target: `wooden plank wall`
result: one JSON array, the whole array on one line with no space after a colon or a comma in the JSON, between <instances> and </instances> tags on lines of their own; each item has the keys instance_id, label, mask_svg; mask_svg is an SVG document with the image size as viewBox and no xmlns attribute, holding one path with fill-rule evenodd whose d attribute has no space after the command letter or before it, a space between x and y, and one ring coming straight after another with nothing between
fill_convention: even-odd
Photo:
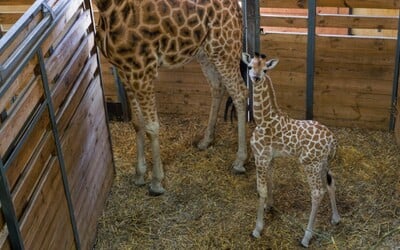
<instances>
[{"instance_id":1,"label":"wooden plank wall","mask_svg":"<svg viewBox=\"0 0 400 250\"><path fill-rule=\"evenodd\" d=\"M330 126L360 127L378 129L388 129L391 109L392 82L395 64L396 38L392 36L380 37L347 35L342 32L343 28L350 34L352 29L365 30L378 28L397 33L398 16L386 16L354 15L343 13L351 13L348 8L383 8L398 11L400 6L398 1L354 1L322 0L317 2L318 10L316 20L317 30L315 56L314 117ZM270 73L276 88L279 104L284 110L293 116L299 118L305 118L306 63L307 53L307 17L299 15L262 13L260 22L264 29L265 34L261 36L261 50L271 57L279 58L280 62L277 68ZM260 1L260 6L270 11L284 9L296 11L307 10L307 1L282 0ZM324 13L323 8L339 8L338 14ZM290 28L303 29L303 32L282 32Z\"/></svg>"},{"instance_id":2,"label":"wooden plank wall","mask_svg":"<svg viewBox=\"0 0 400 250\"><path fill-rule=\"evenodd\" d=\"M44 73L39 68L39 57L35 54L20 70L16 69L16 78L5 90L7 79L1 79L0 90L4 93L0 98L0 111L3 115L0 124L0 159L7 167L6 176L25 249L68 249L77 248L74 238L72 223L76 224L82 249L91 249L96 235L96 225L112 183L114 172L111 147L96 48L94 42L94 29L89 2L84 0L47 1L54 11L65 4L65 9L60 12L56 23L47 30L49 34L40 45L44 58ZM43 12L38 12L0 56L0 65L6 65L22 43L44 18ZM11 249L8 233L4 226L4 218L0 215L0 249ZM5 16L4 8L12 9L9 4L15 4L17 9L28 9L29 1L13 1L4 6L0 5L0 20ZM43 74L47 78L51 96L52 110L47 106L44 85L42 80ZM71 221L67 199L68 192L70 194L74 215ZM69 186L67 191L64 187L62 169L64 168ZM57 145L59 145L63 157L58 156ZM55 127L51 123L51 114L55 119ZM14 25L6 35L13 33Z\"/></svg>"}]
</instances>

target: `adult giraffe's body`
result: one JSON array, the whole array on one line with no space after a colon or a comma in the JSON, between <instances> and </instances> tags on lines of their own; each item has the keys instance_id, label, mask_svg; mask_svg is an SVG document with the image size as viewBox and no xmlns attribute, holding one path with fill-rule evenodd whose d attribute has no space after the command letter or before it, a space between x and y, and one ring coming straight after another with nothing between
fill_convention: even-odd
<instances>
[{"instance_id":1,"label":"adult giraffe's body","mask_svg":"<svg viewBox=\"0 0 400 250\"><path fill-rule=\"evenodd\" d=\"M107 59L117 67L123 80L134 118L134 123L137 134L137 152L138 164L136 170L135 181L136 185L143 185L146 168L144 156L144 141L145 133L150 138L152 150L153 164L153 177L150 187L150 194L161 194L165 191L161 183L164 176L160 157L158 136L159 126L154 89L152 81L157 75L158 68L162 66L173 67L182 65L196 57L212 88L212 103L208 126L202 139L197 146L201 149L206 148L213 139L217 114L225 88L234 101L238 114L238 148L237 157L233 165L234 171L241 172L246 171L243 166L247 156L245 133L245 103L247 92L240 75L239 65L242 49L242 24L241 11L237 0L96 0L96 4L100 12L100 17L96 39L98 45Z\"/></svg>"}]
</instances>

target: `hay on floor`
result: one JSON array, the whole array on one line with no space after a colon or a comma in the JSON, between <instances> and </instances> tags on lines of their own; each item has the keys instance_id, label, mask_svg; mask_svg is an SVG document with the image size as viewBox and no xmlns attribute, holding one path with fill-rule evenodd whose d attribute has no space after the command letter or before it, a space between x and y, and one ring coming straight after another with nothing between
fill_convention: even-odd
<instances>
[{"instance_id":1,"label":"hay on floor","mask_svg":"<svg viewBox=\"0 0 400 250\"><path fill-rule=\"evenodd\" d=\"M191 145L206 124L206 118L163 115L161 119L161 150L165 173L164 187L168 190L162 197L148 197L147 187L136 187L133 182L134 166L136 159L134 130L130 124L114 122L110 123L116 168L116 177L103 214L98 225L98 233L95 249L299 249L299 241L303 235L311 208L309 190L301 167L294 159L280 159L275 162L275 209L273 213L266 213L265 220L266 224L260 239L255 240L250 235L254 226L258 201L254 161L251 156L246 167L248 171L243 175L233 175L230 170L230 164L234 161L236 150L236 126L228 122L219 121L214 145L204 151L200 151ZM316 234L311 243L310 249L366 249L375 247L379 249L397 249L400 245L400 155L392 134L387 132L339 128L332 128L336 135L340 145L336 158L331 167L337 182L337 201L342 220L338 226L330 225L331 211L327 194L320 208L315 228ZM147 165L151 166L150 154L147 154ZM249 125L248 135L253 127Z\"/></svg>"}]
</instances>

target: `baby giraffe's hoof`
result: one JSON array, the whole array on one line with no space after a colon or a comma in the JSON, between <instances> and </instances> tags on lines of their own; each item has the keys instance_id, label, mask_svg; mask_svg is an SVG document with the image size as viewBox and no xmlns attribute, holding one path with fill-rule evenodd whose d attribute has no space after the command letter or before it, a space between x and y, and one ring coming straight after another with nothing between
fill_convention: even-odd
<instances>
[{"instance_id":1,"label":"baby giraffe's hoof","mask_svg":"<svg viewBox=\"0 0 400 250\"><path fill-rule=\"evenodd\" d=\"M260 232L256 231L258 230L253 230L253 231L251 235L255 238L257 239L261 237Z\"/></svg>"},{"instance_id":2,"label":"baby giraffe's hoof","mask_svg":"<svg viewBox=\"0 0 400 250\"><path fill-rule=\"evenodd\" d=\"M338 225L340 221L341 217L340 219L340 216L333 216L331 220L331 224L334 225Z\"/></svg>"},{"instance_id":3,"label":"baby giraffe's hoof","mask_svg":"<svg viewBox=\"0 0 400 250\"><path fill-rule=\"evenodd\" d=\"M308 248L309 246L309 241L308 241L304 239L302 239L302 242L301 240L300 245L304 248Z\"/></svg>"}]
</instances>

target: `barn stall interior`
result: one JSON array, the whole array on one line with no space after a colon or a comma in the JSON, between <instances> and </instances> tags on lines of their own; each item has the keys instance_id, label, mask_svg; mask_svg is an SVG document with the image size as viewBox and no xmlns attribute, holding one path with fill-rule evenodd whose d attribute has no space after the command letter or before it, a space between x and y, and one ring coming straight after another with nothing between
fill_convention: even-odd
<instances>
[{"instance_id":1,"label":"barn stall interior","mask_svg":"<svg viewBox=\"0 0 400 250\"><path fill-rule=\"evenodd\" d=\"M318 1L316 10L305 1L289 1L264 0L255 2L261 13L258 23L262 29L259 39L249 51L258 50L280 60L279 66L271 73L280 107L291 116L300 119L313 118L329 126L339 139L339 149L335 161L331 164L337 183L338 208L343 220L337 227L329 224L330 209L326 197L318 215L315 234L310 249L363 249L367 248L394 249L400 246L400 177L398 148L395 137L399 135L397 105L399 2L353 1L329 0ZM132 124L125 122L110 122L116 172L113 187L98 225L95 249L173 249L199 248L246 249L293 249L298 247L307 221L310 205L308 190L304 174L298 163L290 159L281 159L275 162L275 210L266 214L266 226L260 239L254 240L250 235L254 225L257 197L254 160L250 157L245 175L237 176L231 174L229 165L233 160L236 143L236 129L234 123L223 121L221 112L215 143L206 151L199 151L191 145L205 125L211 99L209 88L199 66L194 62L174 70L162 69L156 82L157 99L161 122L161 151L166 173L165 184L168 192L159 198L148 197L146 188L136 187L133 182L135 159L135 135ZM127 117L124 102L111 66L102 58L103 86L110 117ZM10 8L2 6L0 18L6 31L33 2L26 0L6 3ZM2 237L4 246L10 246L9 238ZM315 35L311 18L315 11ZM255 126L248 123L248 136ZM103 187L102 194L107 194L107 187ZM89 228L95 233L93 221ZM31 234L40 232L33 227ZM90 134L87 128L82 134ZM253 1L242 1L251 5Z\"/></svg>"}]
</instances>

